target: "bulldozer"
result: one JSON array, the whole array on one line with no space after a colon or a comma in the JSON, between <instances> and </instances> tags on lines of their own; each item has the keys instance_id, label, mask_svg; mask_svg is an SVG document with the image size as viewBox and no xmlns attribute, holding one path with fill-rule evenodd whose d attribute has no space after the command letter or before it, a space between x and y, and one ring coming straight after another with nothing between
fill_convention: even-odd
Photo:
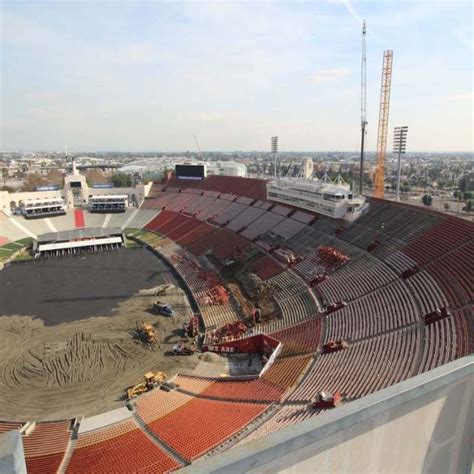
<instances>
[{"instance_id":1,"label":"bulldozer","mask_svg":"<svg viewBox=\"0 0 474 474\"><path fill-rule=\"evenodd\" d=\"M155 335L155 330L152 324L142 321L139 325L137 322L137 333L142 340L147 344L153 344L157 342L156 333Z\"/></svg>"},{"instance_id":2,"label":"bulldozer","mask_svg":"<svg viewBox=\"0 0 474 474\"><path fill-rule=\"evenodd\" d=\"M127 390L127 395L128 401L139 395L155 388L162 384L166 380L167 376L164 372L157 372L155 373L150 371L144 374L144 381L138 383L132 387Z\"/></svg>"}]
</instances>

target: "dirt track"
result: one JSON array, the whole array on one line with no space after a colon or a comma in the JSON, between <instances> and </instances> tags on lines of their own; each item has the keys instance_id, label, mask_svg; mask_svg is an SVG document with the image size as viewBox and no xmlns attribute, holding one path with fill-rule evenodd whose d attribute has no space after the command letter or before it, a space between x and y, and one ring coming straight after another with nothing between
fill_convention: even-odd
<instances>
[{"instance_id":1,"label":"dirt track","mask_svg":"<svg viewBox=\"0 0 474 474\"><path fill-rule=\"evenodd\" d=\"M82 415L92 415L121 406L120 396L125 388L140 380L144 372L162 370L171 376L181 369L192 369L198 364L197 357L174 357L166 354L180 337L180 327L192 316L189 304L182 290L173 286L159 299L171 303L177 314L172 318L153 315L149 312L152 302L158 298L148 289L138 293L115 306L112 316L91 318L47 327L42 320L26 316L0 316L0 420L50 420ZM155 323L159 341L151 350L131 336L137 322L143 320Z\"/></svg>"}]
</instances>

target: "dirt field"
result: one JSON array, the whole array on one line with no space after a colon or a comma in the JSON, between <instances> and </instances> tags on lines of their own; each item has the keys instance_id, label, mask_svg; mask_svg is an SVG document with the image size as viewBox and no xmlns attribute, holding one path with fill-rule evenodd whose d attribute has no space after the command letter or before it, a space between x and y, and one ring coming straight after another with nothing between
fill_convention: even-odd
<instances>
[{"instance_id":1,"label":"dirt field","mask_svg":"<svg viewBox=\"0 0 474 474\"><path fill-rule=\"evenodd\" d=\"M191 317L191 310L184 292L172 284L168 286L167 294L158 296L160 300L171 303L176 313L172 319L152 314L149 309L156 298L155 293L164 287L163 281L176 283L171 274L161 267L161 261L146 251L147 265L145 281L146 285L132 296L113 305L103 305L104 299L97 299L103 306L104 316L95 310L93 317L60 324L45 326L43 320L29 316L0 316L0 420L50 420L82 415L88 416L121 406L120 396L125 388L141 380L143 372L163 370L170 376L182 369L191 370L199 363L197 356L181 357L168 355L172 345L180 339L182 324ZM132 337L137 322L144 320L154 324L160 340L150 349ZM108 279L120 279L122 263L118 261L118 254L110 253L116 257L114 267L108 267ZM78 287L77 292L70 297L80 305L84 296L84 288ZM152 276L149 267L155 266L159 269ZM143 283L143 277L136 271L136 278ZM143 251L128 251L134 255ZM92 272L97 271L97 266L92 266ZM67 258L60 264L65 266ZM77 314L70 319L78 318Z\"/></svg>"}]
</instances>

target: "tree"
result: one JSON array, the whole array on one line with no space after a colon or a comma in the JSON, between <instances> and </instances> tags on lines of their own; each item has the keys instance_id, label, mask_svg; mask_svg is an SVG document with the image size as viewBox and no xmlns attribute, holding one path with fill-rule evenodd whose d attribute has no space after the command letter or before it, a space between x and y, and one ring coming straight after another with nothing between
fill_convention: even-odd
<instances>
[{"instance_id":1,"label":"tree","mask_svg":"<svg viewBox=\"0 0 474 474\"><path fill-rule=\"evenodd\" d=\"M93 186L95 184L102 184L110 182L108 178L105 175L100 169L90 169L86 174L86 180L89 186Z\"/></svg>"},{"instance_id":2,"label":"tree","mask_svg":"<svg viewBox=\"0 0 474 474\"><path fill-rule=\"evenodd\" d=\"M401 193L406 193L410 191L410 189L411 189L409 184L408 181L406 181L401 184L400 189Z\"/></svg>"},{"instance_id":3,"label":"tree","mask_svg":"<svg viewBox=\"0 0 474 474\"><path fill-rule=\"evenodd\" d=\"M445 204L444 202L444 207L445 211L449 211L450 209L450 204L446 202Z\"/></svg>"},{"instance_id":4,"label":"tree","mask_svg":"<svg viewBox=\"0 0 474 474\"><path fill-rule=\"evenodd\" d=\"M422 201L425 206L430 206L432 205L433 197L430 195L427 194L422 197Z\"/></svg>"},{"instance_id":5,"label":"tree","mask_svg":"<svg viewBox=\"0 0 474 474\"><path fill-rule=\"evenodd\" d=\"M112 182L115 188L116 187L130 187L132 184L132 180L130 176L126 174L122 173L118 173L112 176Z\"/></svg>"},{"instance_id":6,"label":"tree","mask_svg":"<svg viewBox=\"0 0 474 474\"><path fill-rule=\"evenodd\" d=\"M463 192L470 191L474 191L474 173L470 173L461 177L459 181L459 189Z\"/></svg>"},{"instance_id":7,"label":"tree","mask_svg":"<svg viewBox=\"0 0 474 474\"><path fill-rule=\"evenodd\" d=\"M62 173L57 170L53 170L51 171L50 171L46 177L46 178L48 185L54 185L60 187L58 188L62 188L64 183L64 177Z\"/></svg>"},{"instance_id":8,"label":"tree","mask_svg":"<svg viewBox=\"0 0 474 474\"><path fill-rule=\"evenodd\" d=\"M474 208L474 200L471 199L466 201L466 206L462 209L464 210L468 213L470 213Z\"/></svg>"},{"instance_id":9,"label":"tree","mask_svg":"<svg viewBox=\"0 0 474 474\"><path fill-rule=\"evenodd\" d=\"M42 186L44 186L48 185L46 178L38 174L32 173L27 175L25 180L21 189L21 191L26 192L35 191L37 187Z\"/></svg>"},{"instance_id":10,"label":"tree","mask_svg":"<svg viewBox=\"0 0 474 474\"><path fill-rule=\"evenodd\" d=\"M17 191L13 188L9 186L2 186L0 189L0 191L5 191L9 193L13 193Z\"/></svg>"}]
</instances>

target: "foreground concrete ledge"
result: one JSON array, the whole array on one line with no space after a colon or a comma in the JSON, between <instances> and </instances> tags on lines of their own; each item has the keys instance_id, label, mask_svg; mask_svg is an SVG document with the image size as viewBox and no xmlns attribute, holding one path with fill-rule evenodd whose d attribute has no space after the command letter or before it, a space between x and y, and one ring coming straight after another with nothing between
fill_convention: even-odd
<instances>
[{"instance_id":1,"label":"foreground concrete ledge","mask_svg":"<svg viewBox=\"0 0 474 474\"><path fill-rule=\"evenodd\" d=\"M27 472L25 458L23 452L23 447L22 438L19 430L14 430L0 434L0 472L5 473L26 474Z\"/></svg>"},{"instance_id":2,"label":"foreground concrete ledge","mask_svg":"<svg viewBox=\"0 0 474 474\"><path fill-rule=\"evenodd\" d=\"M132 413L125 407L121 407L110 411L86 418L82 421L79 427L78 433L81 434L101 428L105 427L112 424L125 420L132 417Z\"/></svg>"},{"instance_id":3,"label":"foreground concrete ledge","mask_svg":"<svg viewBox=\"0 0 474 474\"><path fill-rule=\"evenodd\" d=\"M463 394L467 413L463 413L462 422L463 433L456 432L456 438L463 442L463 453L457 453L462 465L470 456L470 441L466 449L464 438L472 439L473 421L474 354L414 377L338 408L249 443L243 446L212 457L205 458L179 471L185 473L212 473L271 472L285 471L302 472L303 468L294 466L319 455L370 430L382 427L384 423L411 413L439 398L452 387L459 385L467 393ZM405 442L412 443L420 440L411 440L410 426L407 422ZM324 467L316 464L310 464L313 472L325 472ZM420 449L432 450L431 443L426 443ZM398 470L392 463L390 467L391 473ZM333 472L350 472L346 471L332 468ZM378 466L379 471L383 473L383 466ZM393 439L394 445L399 440ZM355 454L364 455L363 451ZM430 468L427 472L433 472Z\"/></svg>"}]
</instances>

